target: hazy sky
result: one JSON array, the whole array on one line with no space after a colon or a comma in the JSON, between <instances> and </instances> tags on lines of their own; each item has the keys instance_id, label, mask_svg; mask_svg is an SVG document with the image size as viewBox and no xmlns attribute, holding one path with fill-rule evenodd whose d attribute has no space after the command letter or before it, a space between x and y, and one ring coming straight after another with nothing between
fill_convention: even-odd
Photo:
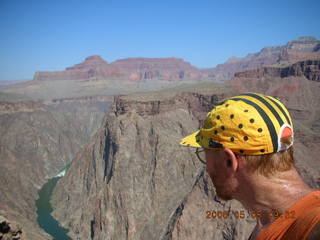
<instances>
[{"instance_id":1,"label":"hazy sky","mask_svg":"<svg viewBox=\"0 0 320 240\"><path fill-rule=\"evenodd\" d=\"M0 80L31 79L36 71L48 71L61 70L80 62L87 56L98 54L109 62L122 58L133 57L174 57L182 58L198 67L213 67L217 64L225 62L230 56L243 57L247 54L259 51L262 47L269 46L283 45L290 41L302 36L313 36L320 39L320 0L276 0L254 0L250 1L236 0L232 1L200 0L130 0L107 0L101 1L61 0L0 0Z\"/></svg>"}]
</instances>

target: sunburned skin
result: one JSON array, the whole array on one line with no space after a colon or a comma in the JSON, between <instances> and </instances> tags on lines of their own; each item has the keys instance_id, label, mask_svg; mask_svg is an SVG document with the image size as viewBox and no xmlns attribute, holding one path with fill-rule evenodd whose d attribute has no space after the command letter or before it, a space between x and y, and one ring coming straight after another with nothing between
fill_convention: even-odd
<instances>
[{"instance_id":1,"label":"sunburned skin","mask_svg":"<svg viewBox=\"0 0 320 240\"><path fill-rule=\"evenodd\" d=\"M239 200L246 208L261 212L261 217L257 220L257 224L253 231L252 235L250 239L256 239L260 232L262 231L272 224L277 218L271 215L270 217L270 211L275 211L280 214L284 213L287 209L304 196L308 194L314 190L309 187L301 180L296 171L293 169L271 179L259 180L253 181L251 191L254 189L254 194L243 194L239 195L235 194L235 199ZM273 193L282 193L280 194L271 194Z\"/></svg>"},{"instance_id":2,"label":"sunburned skin","mask_svg":"<svg viewBox=\"0 0 320 240\"><path fill-rule=\"evenodd\" d=\"M237 156L229 149L226 148L219 151L214 151L206 150L207 170L211 179L217 190L218 197L225 200L235 199L241 202L244 207L249 210L261 213L261 217L257 218L257 224L252 234L251 239L256 239L260 232L264 230L278 218L269 214L270 212L275 211L280 214L285 213L286 210L300 199L314 190L312 189L303 182L297 171L293 168L287 171L278 173L267 177L261 174L248 171L246 167L245 159ZM232 164L228 167L226 163L229 160Z\"/></svg>"}]
</instances>

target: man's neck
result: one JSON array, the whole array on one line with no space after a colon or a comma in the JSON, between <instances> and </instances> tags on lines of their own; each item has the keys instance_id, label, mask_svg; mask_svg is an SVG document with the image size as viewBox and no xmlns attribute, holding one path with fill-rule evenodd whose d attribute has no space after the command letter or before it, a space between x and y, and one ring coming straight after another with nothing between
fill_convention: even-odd
<instances>
[{"instance_id":1,"label":"man's neck","mask_svg":"<svg viewBox=\"0 0 320 240\"><path fill-rule=\"evenodd\" d=\"M242 185L240 191L236 194L235 198L243 204L247 209L259 214L257 219L258 221L259 228L265 228L277 219L277 215L281 215L283 213L291 206L304 196L313 191L313 190L304 183L295 169L294 169L280 173L276 175L268 177L258 174L251 175L245 177Z\"/></svg>"}]
</instances>

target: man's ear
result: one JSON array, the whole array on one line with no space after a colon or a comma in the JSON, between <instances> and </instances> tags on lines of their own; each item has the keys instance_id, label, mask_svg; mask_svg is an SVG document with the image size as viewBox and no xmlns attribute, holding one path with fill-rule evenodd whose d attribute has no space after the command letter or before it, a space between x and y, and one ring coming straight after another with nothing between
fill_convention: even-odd
<instances>
[{"instance_id":1,"label":"man's ear","mask_svg":"<svg viewBox=\"0 0 320 240\"><path fill-rule=\"evenodd\" d=\"M233 171L236 171L238 167L239 161L238 163L238 159L235 153L233 153L231 149L227 148L224 148L224 153L226 157L226 164L227 168L232 168Z\"/></svg>"}]
</instances>

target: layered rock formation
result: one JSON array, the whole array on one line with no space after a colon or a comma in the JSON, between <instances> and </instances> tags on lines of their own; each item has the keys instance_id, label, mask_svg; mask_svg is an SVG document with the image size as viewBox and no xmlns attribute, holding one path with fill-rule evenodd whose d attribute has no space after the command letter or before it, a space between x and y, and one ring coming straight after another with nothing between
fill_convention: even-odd
<instances>
[{"instance_id":1,"label":"layered rock formation","mask_svg":"<svg viewBox=\"0 0 320 240\"><path fill-rule=\"evenodd\" d=\"M275 78L298 77L305 77L310 80L315 81L320 81L320 58L317 59L301 61L294 64L284 67L265 67L253 69L235 73L235 78L260 78L264 77Z\"/></svg>"},{"instance_id":2,"label":"layered rock formation","mask_svg":"<svg viewBox=\"0 0 320 240\"><path fill-rule=\"evenodd\" d=\"M208 75L213 77L216 79L222 79L226 80L231 78L237 72L248 69L256 68L277 64L288 64L303 60L311 59L320 57L320 53L319 48L320 41L312 37L304 37L288 42L285 46L267 47L263 48L260 52L252 54L248 54L246 57L242 58L231 57L226 63L217 65L215 68L204 70Z\"/></svg>"},{"instance_id":3,"label":"layered rock formation","mask_svg":"<svg viewBox=\"0 0 320 240\"><path fill-rule=\"evenodd\" d=\"M85 59L85 61L72 67L68 67L65 71L45 72L36 72L34 79L39 81L48 80L83 80L114 79L118 79L132 81L144 81L152 79L158 79L167 81L186 80L199 80L202 76L200 71L189 63L177 58L136 58L122 59L109 64L99 56L92 56Z\"/></svg>"},{"instance_id":4,"label":"layered rock formation","mask_svg":"<svg viewBox=\"0 0 320 240\"><path fill-rule=\"evenodd\" d=\"M198 80L204 77L197 68L193 66L189 63L181 59L175 58L131 58L125 59L117 60L111 64L129 73L128 78L135 81L140 80L155 79L160 79L168 81L171 80L186 80L184 79Z\"/></svg>"},{"instance_id":5,"label":"layered rock formation","mask_svg":"<svg viewBox=\"0 0 320 240\"><path fill-rule=\"evenodd\" d=\"M191 149L180 147L178 143L180 138L198 129L206 113L223 98L245 91L255 91L279 97L286 105L293 116L295 128L297 168L304 179L311 187L320 187L320 168L317 158L320 153L318 146L320 142L319 131L320 102L319 82L311 81L303 75L271 77L265 74L251 79L239 76L228 82L226 88L208 88L204 91L197 90L193 93L173 93L162 98L157 95L123 96L116 98L111 111L106 116L100 129L89 144L75 158L68 173L57 185L52 202L55 207L54 216L60 220L63 226L71 229L70 236L76 239L199 239L246 239L253 228L255 219L249 216L244 219L237 218L230 213L245 211L238 202L221 202L216 199L214 189ZM206 219L208 211L225 212L231 214L226 217Z\"/></svg>"},{"instance_id":6,"label":"layered rock formation","mask_svg":"<svg viewBox=\"0 0 320 240\"><path fill-rule=\"evenodd\" d=\"M93 99L89 100L81 99L56 100L49 102L3 102L0 103L0 132L1 136L0 141L0 214L11 222L14 221L24 228L24 239L30 239L37 240L50 239L50 236L40 229L36 221L37 217L36 212L35 201L38 197L38 191L48 178L52 177L58 173L64 166L71 162L76 153L91 137L97 129L108 106L109 102L103 101L99 96L100 101Z\"/></svg>"},{"instance_id":7,"label":"layered rock formation","mask_svg":"<svg viewBox=\"0 0 320 240\"><path fill-rule=\"evenodd\" d=\"M113 77L119 75L119 70L115 67L112 66L105 61L99 56L94 55L86 58L85 61L72 67L68 67L65 71L45 72L35 72L34 80L78 80L90 79L103 78Z\"/></svg>"}]
</instances>

